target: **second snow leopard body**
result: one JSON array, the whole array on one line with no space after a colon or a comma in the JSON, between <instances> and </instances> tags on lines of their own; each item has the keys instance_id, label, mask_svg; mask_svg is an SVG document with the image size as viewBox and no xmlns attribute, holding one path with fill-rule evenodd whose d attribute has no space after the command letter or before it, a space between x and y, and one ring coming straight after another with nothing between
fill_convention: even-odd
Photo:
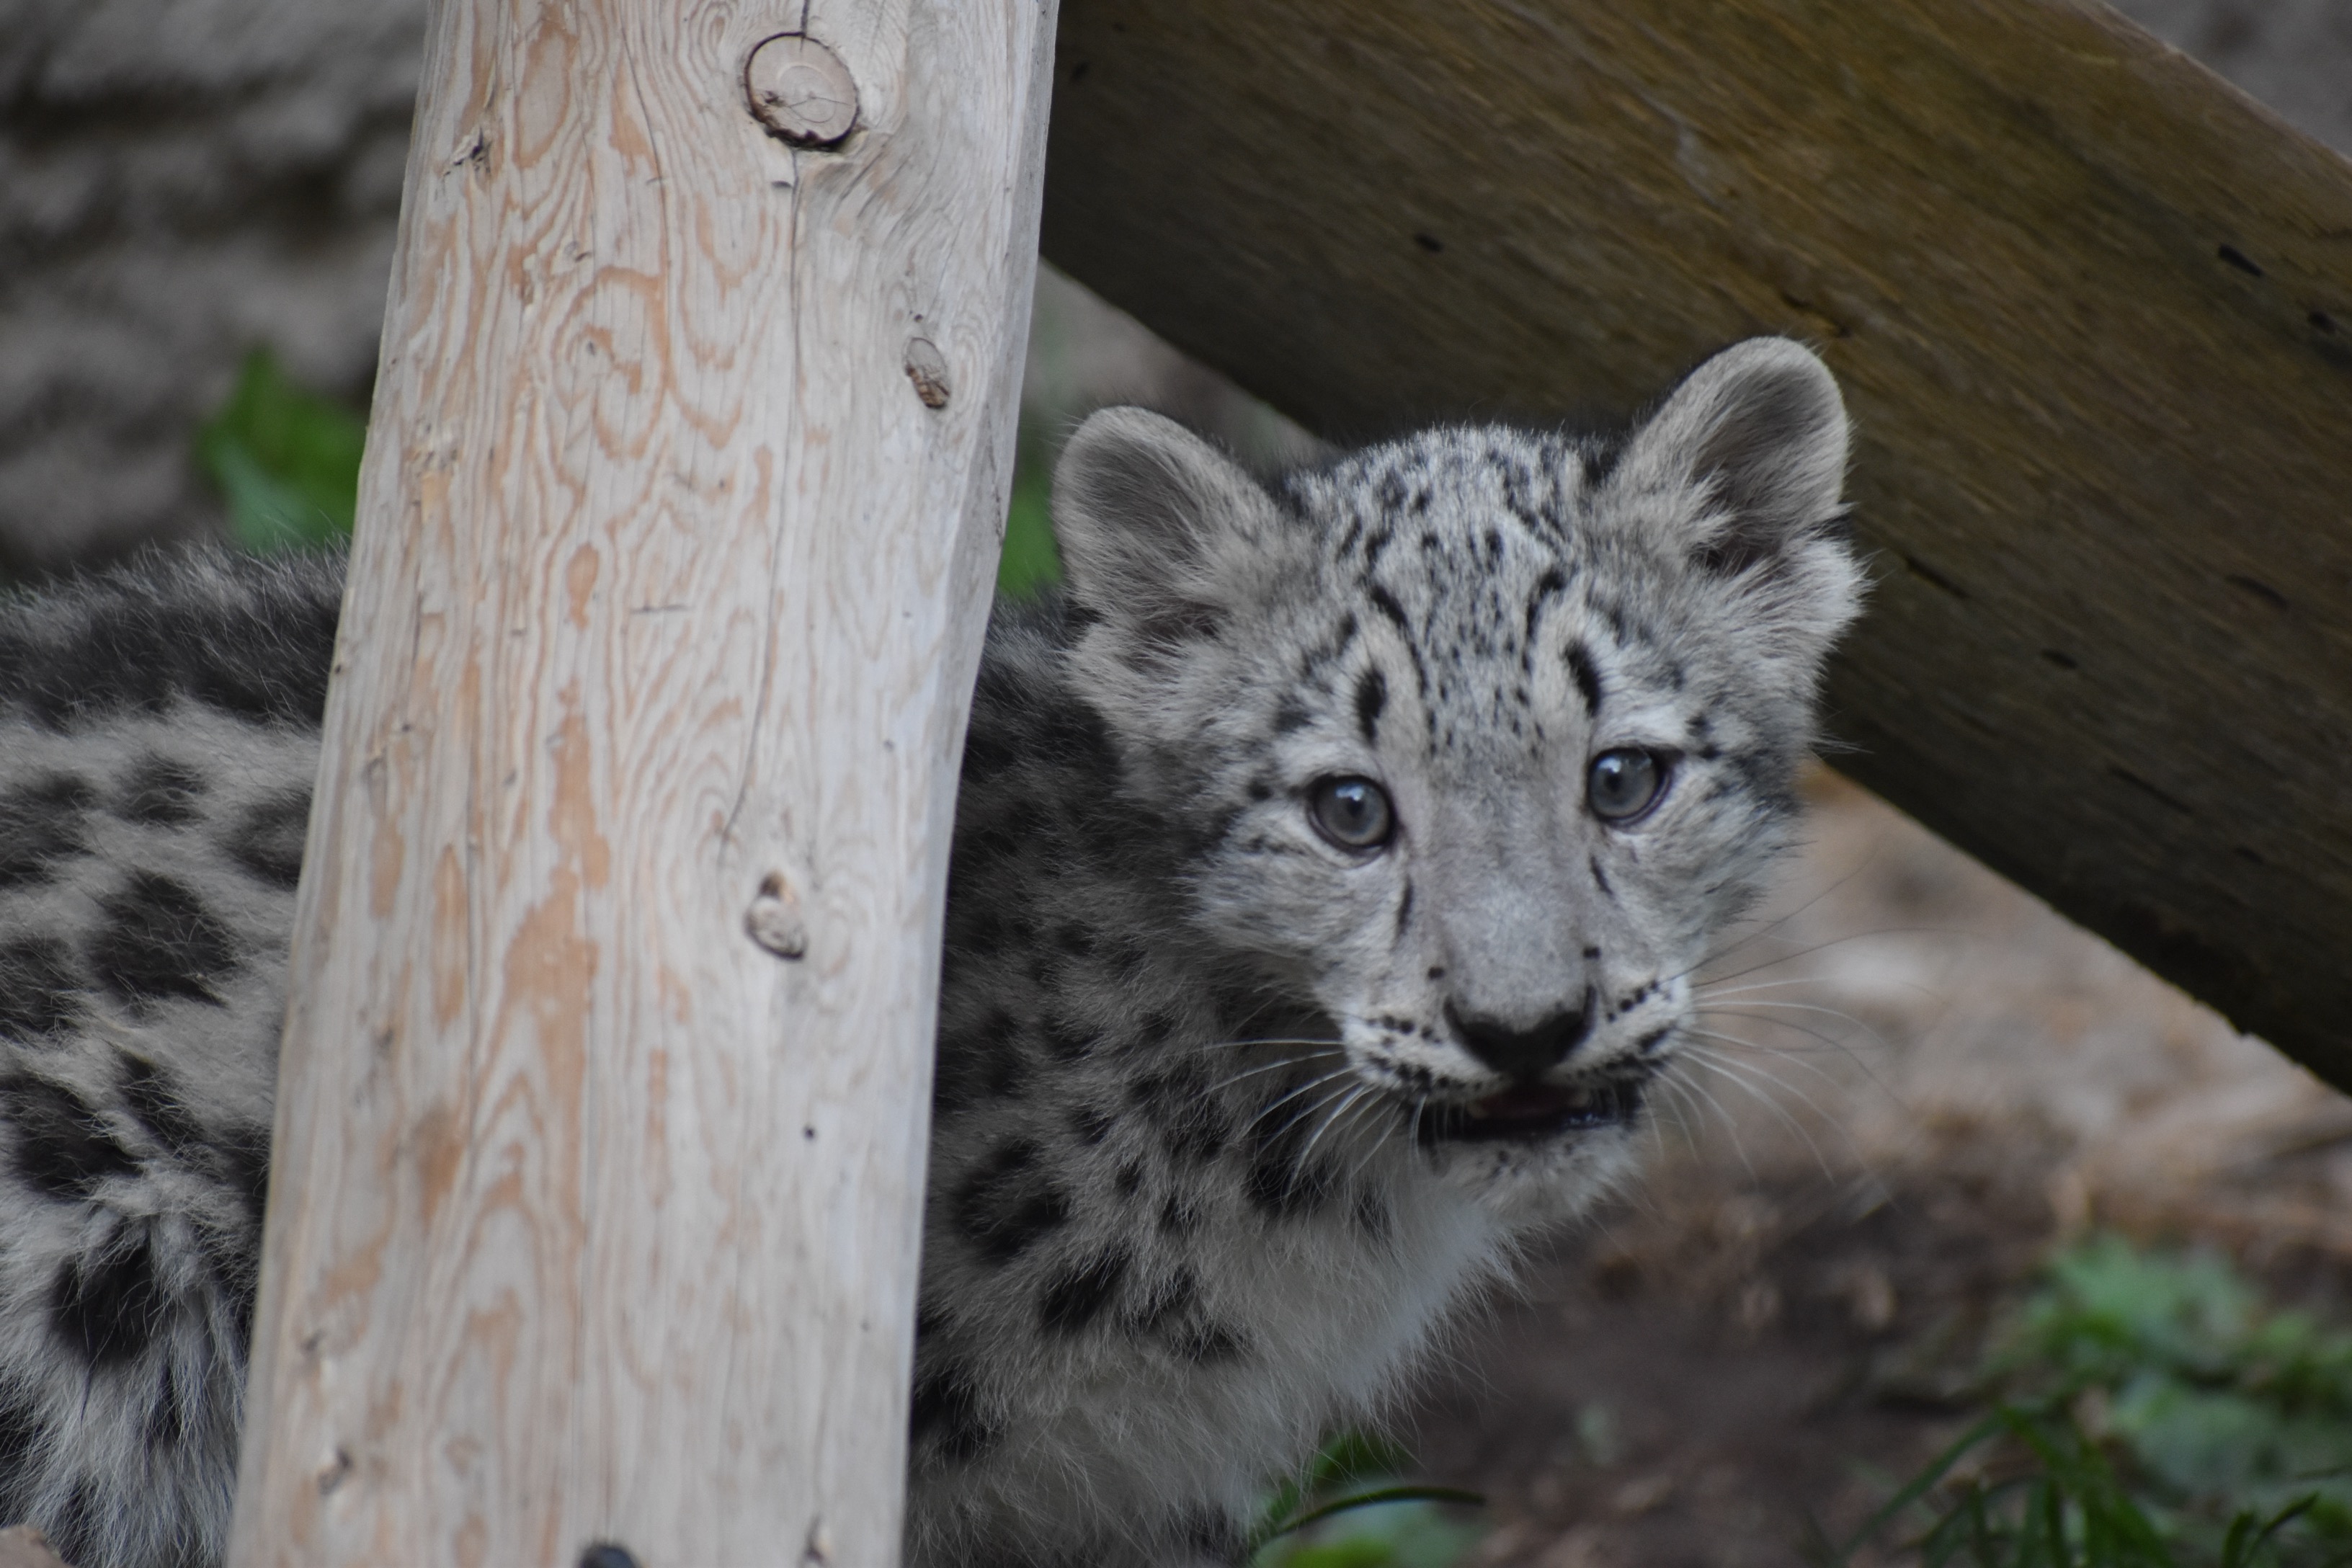
<instances>
[{"instance_id":1,"label":"second snow leopard body","mask_svg":"<svg viewBox=\"0 0 2352 1568\"><path fill-rule=\"evenodd\" d=\"M1647 1086L1671 1067L1697 966L1787 839L1823 657L1857 606L1861 578L1839 530L1846 423L1828 373L1796 344L1759 339L1712 359L1620 442L1466 426L1425 431L1263 486L1177 426L1131 409L1099 414L1073 437L1055 479L1066 594L996 617L972 709L950 877L912 1424L908 1556L916 1568L1127 1568L1234 1563L1267 1479L1302 1462L1331 1426L1369 1415L1456 1304L1533 1235L1577 1215L1626 1169ZM257 1255L286 943L340 586L339 565L194 556L0 602L0 1522L36 1521L79 1568L210 1564L224 1550Z\"/></svg>"}]
</instances>

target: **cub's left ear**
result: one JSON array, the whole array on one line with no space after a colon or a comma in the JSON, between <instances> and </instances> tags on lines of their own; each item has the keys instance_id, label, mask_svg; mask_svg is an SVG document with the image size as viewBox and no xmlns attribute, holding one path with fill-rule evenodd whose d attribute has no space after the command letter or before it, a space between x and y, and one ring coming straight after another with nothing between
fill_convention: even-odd
<instances>
[{"instance_id":1,"label":"cub's left ear","mask_svg":"<svg viewBox=\"0 0 2352 1568\"><path fill-rule=\"evenodd\" d=\"M1837 385L1828 370L1810 350L1786 338L1750 339L1721 353L1695 370L1630 440L1612 474L1612 485L1627 495L1696 493L1697 506L1674 508L1692 559L1718 573L1738 574L1760 563L1788 563L1810 543L1836 544L1843 513L1841 491L1848 454L1848 424Z\"/></svg>"}]
</instances>

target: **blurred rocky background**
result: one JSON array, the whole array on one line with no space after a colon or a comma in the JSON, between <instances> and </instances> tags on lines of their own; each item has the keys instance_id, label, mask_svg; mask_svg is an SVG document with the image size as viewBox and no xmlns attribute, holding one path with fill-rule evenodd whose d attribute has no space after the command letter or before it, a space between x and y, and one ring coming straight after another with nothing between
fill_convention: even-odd
<instances>
[{"instance_id":1,"label":"blurred rocky background","mask_svg":"<svg viewBox=\"0 0 2352 1568\"><path fill-rule=\"evenodd\" d=\"M220 500L191 458L192 432L226 398L247 352L268 346L294 383L357 405L371 383L425 20L421 0L0 0L0 572L20 574L221 528ZM2352 151L2352 0L2132 0L2124 9L2322 140ZM1284 436L1218 382L1049 272L1041 284L1031 405L1045 441L1073 414L1112 396L1149 401L1223 434L1246 452L1279 458Z\"/></svg>"}]
</instances>

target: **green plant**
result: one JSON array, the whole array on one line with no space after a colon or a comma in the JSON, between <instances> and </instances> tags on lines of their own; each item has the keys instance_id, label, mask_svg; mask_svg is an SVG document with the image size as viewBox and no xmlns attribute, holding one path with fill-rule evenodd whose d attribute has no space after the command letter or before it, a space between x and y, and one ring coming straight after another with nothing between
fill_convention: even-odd
<instances>
[{"instance_id":1,"label":"green plant","mask_svg":"<svg viewBox=\"0 0 2352 1568\"><path fill-rule=\"evenodd\" d=\"M1929 1568L2335 1568L2352 1563L2352 1335L2328 1330L2306 1314L2272 1310L2225 1262L2207 1255L2141 1252L2118 1237L2094 1237L2055 1258L1987 1363L1986 1386L1999 1394L1992 1409L1900 1489L1844 1547L1816 1554L1838 1564L1906 1519L1925 1521L1908 1545Z\"/></svg>"},{"instance_id":2,"label":"green plant","mask_svg":"<svg viewBox=\"0 0 2352 1568\"><path fill-rule=\"evenodd\" d=\"M1446 1568L1459 1559L1482 1531L1459 1519L1460 1510L1483 1506L1483 1496L1456 1489L1398 1483L1396 1478L1412 1467L1409 1456L1392 1441L1347 1431L1327 1444L1303 1475L1282 1483L1267 1500L1251 1542L1253 1568Z\"/></svg>"},{"instance_id":3,"label":"green plant","mask_svg":"<svg viewBox=\"0 0 2352 1568\"><path fill-rule=\"evenodd\" d=\"M365 432L364 421L346 409L290 382L267 350L257 350L247 357L228 400L195 436L195 456L227 503L231 538L242 548L259 552L326 546L349 537L356 508L358 475Z\"/></svg>"},{"instance_id":4,"label":"green plant","mask_svg":"<svg viewBox=\"0 0 2352 1568\"><path fill-rule=\"evenodd\" d=\"M1022 453L1011 494L997 583L997 593L1010 598L1032 597L1060 581L1061 573L1059 555L1050 520L1051 475L1035 441L1025 429L1021 443Z\"/></svg>"}]
</instances>

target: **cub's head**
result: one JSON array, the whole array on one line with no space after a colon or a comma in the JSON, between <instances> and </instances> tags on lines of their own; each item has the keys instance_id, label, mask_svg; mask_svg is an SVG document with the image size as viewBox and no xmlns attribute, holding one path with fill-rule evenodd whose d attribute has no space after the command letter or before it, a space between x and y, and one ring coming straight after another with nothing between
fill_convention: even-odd
<instances>
[{"instance_id":1,"label":"cub's head","mask_svg":"<svg viewBox=\"0 0 2352 1568\"><path fill-rule=\"evenodd\" d=\"M1648 1082L1669 1064L1691 1006L1691 975L1725 922L1748 906L1790 829L1823 657L1857 609L1863 579L1839 527L1848 426L1833 380L1811 353L1787 340L1758 339L1709 360L1619 444L1496 427L1441 428L1360 452L1265 489L1179 426L1133 408L1098 413L1072 437L1056 479L1055 518L1082 631L1072 656L1073 679L1110 725L1133 786L1191 845L1186 874L1201 927L1277 988L1321 1009L1355 1074L1440 1169L1501 1205L1526 1204L1564 1173L1601 1174L1622 1160Z\"/></svg>"}]
</instances>

